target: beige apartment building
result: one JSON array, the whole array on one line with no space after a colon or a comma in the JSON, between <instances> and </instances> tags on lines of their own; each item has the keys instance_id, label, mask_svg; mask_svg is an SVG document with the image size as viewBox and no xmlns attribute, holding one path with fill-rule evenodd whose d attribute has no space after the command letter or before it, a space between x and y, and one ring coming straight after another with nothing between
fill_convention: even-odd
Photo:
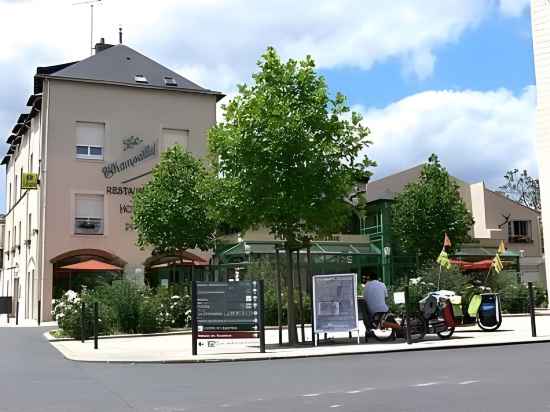
<instances>
[{"instance_id":1,"label":"beige apartment building","mask_svg":"<svg viewBox=\"0 0 550 412\"><path fill-rule=\"evenodd\" d=\"M470 233L473 243L463 246L461 256L471 260L492 259L500 242L503 240L510 256L516 256L519 264L519 271L524 281L535 281L546 283L545 269L540 212L524 206L506 197L501 193L487 189L483 181L471 184L454 177L459 187L460 196L472 214L475 222ZM423 164L371 182L367 186L367 197L368 205L384 202L391 202L395 195L401 192L408 183L416 181L420 175ZM373 241L377 239L377 234L383 234L366 230ZM370 214L367 219L378 216Z\"/></svg>"},{"instance_id":2,"label":"beige apartment building","mask_svg":"<svg viewBox=\"0 0 550 412\"><path fill-rule=\"evenodd\" d=\"M545 222L545 245L546 249L550 248L550 202L550 2L546 0L531 0L532 32L536 80L537 100L536 128L537 140L536 145L539 170L543 222ZM550 263L546 262L547 272L550 268Z\"/></svg>"},{"instance_id":3,"label":"beige apartment building","mask_svg":"<svg viewBox=\"0 0 550 412\"><path fill-rule=\"evenodd\" d=\"M20 116L8 139L9 149L2 162L6 167L7 180L4 257L0 292L19 301L19 319L36 319L40 308L42 319L50 319L51 302L56 285L66 285L74 268L91 268L120 270L127 277L142 281L145 267L152 258L150 250L141 250L135 246L136 236L131 223L132 194L146 183L162 151L175 144L180 144L199 158L207 154L207 131L216 121L216 103L224 95L201 87L123 44L112 46L102 42L96 45L96 54L81 61L38 68L34 80L34 92L28 100L29 112ZM37 173L39 181L37 190L21 188L23 174Z\"/></svg>"}]
</instances>

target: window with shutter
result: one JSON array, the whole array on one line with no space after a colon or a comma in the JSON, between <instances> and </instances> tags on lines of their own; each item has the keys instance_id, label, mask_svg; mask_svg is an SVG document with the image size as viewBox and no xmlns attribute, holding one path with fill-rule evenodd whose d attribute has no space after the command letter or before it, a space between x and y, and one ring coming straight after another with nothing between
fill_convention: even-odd
<instances>
[{"instance_id":1,"label":"window with shutter","mask_svg":"<svg viewBox=\"0 0 550 412\"><path fill-rule=\"evenodd\" d=\"M76 122L76 157L82 159L103 160L105 133L105 124L101 123L83 122Z\"/></svg>"},{"instance_id":2,"label":"window with shutter","mask_svg":"<svg viewBox=\"0 0 550 412\"><path fill-rule=\"evenodd\" d=\"M102 195L76 194L75 197L75 234L85 234L100 235L104 233L104 196Z\"/></svg>"}]
</instances>

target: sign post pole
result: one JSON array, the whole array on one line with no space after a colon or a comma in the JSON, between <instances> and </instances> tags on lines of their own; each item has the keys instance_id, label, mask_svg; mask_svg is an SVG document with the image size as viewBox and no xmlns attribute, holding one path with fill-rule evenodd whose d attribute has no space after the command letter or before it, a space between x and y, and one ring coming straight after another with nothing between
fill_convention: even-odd
<instances>
[{"instance_id":1,"label":"sign post pole","mask_svg":"<svg viewBox=\"0 0 550 412\"><path fill-rule=\"evenodd\" d=\"M264 312L263 308L264 308L264 279L259 280L259 289L258 287L259 295L259 309L258 314L260 338L260 352L265 354L265 331Z\"/></svg>"},{"instance_id":2,"label":"sign post pole","mask_svg":"<svg viewBox=\"0 0 550 412\"><path fill-rule=\"evenodd\" d=\"M533 289L533 284L532 282L528 282L528 288L529 306L529 310L531 322L531 325L532 337L536 337L537 335L536 329L535 312L535 305Z\"/></svg>"},{"instance_id":3,"label":"sign post pole","mask_svg":"<svg viewBox=\"0 0 550 412\"><path fill-rule=\"evenodd\" d=\"M191 309L192 313L192 354L193 356L197 355L197 332L198 334L197 327L197 288L196 281L192 281L192 290L191 294L192 300L192 305Z\"/></svg>"},{"instance_id":4,"label":"sign post pole","mask_svg":"<svg viewBox=\"0 0 550 412\"><path fill-rule=\"evenodd\" d=\"M313 314L314 301L313 296L313 280L311 266L311 247L308 242L307 249L307 273L309 289L310 296L311 322L311 326L312 346L316 346L315 335L315 322Z\"/></svg>"},{"instance_id":5,"label":"sign post pole","mask_svg":"<svg viewBox=\"0 0 550 412\"><path fill-rule=\"evenodd\" d=\"M282 335L283 337L282 330L282 313L281 290L282 288L281 283L280 260L279 250L278 245L275 245L276 261L277 283L277 312L278 328L279 342L279 346L282 346L283 342Z\"/></svg>"},{"instance_id":6,"label":"sign post pole","mask_svg":"<svg viewBox=\"0 0 550 412\"><path fill-rule=\"evenodd\" d=\"M405 318L406 332L406 336L407 344L412 344L410 325L409 304L409 286L405 286Z\"/></svg>"}]
</instances>

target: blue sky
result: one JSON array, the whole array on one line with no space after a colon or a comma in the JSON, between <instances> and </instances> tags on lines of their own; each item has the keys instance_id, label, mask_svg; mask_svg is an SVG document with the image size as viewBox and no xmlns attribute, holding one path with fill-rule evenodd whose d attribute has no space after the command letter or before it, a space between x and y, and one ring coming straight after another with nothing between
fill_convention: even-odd
<instances>
[{"instance_id":1,"label":"blue sky","mask_svg":"<svg viewBox=\"0 0 550 412\"><path fill-rule=\"evenodd\" d=\"M369 106L382 107L410 95L424 91L445 89L462 90L467 89L485 91L506 88L518 94L528 85L535 85L530 18L527 7L519 17L507 17L495 12L477 28L468 30L458 40L434 49L437 58L433 74L424 80L404 73L398 58L393 58L368 70L358 70L354 68L342 68L322 70L331 88L343 92L349 99L351 103Z\"/></svg>"},{"instance_id":2,"label":"blue sky","mask_svg":"<svg viewBox=\"0 0 550 412\"><path fill-rule=\"evenodd\" d=\"M467 181L486 181L490 187L498 187L506 170L518 167L537 175L534 117L536 100L531 37L529 0L394 0L387 2L376 0L319 0L258 2L254 0L203 0L199 1L161 0L136 7L132 0L104 0L101 7L96 7L94 41L104 36L107 42L116 42L119 24L123 26L125 43L205 87L222 91L230 98L236 94L236 83L249 81L257 60L268 45L274 46L284 58L302 58L308 53L314 57L332 92L340 91L347 95L353 108L364 115L374 144L363 152L376 161L375 178L413 166L426 160L432 152L436 152L452 174ZM36 67L81 59L89 54L89 7L72 5L72 0L0 0L0 16L4 17L0 26L0 76L11 81L0 89L0 130L6 138L32 90L32 77ZM4 198L4 178L0 182L0 198ZM26 21L22 31L20 21Z\"/></svg>"}]
</instances>

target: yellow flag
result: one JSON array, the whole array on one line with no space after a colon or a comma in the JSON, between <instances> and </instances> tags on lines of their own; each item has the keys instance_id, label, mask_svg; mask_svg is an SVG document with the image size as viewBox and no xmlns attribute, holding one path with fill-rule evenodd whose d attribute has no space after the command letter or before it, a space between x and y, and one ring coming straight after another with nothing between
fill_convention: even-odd
<instances>
[{"instance_id":1,"label":"yellow flag","mask_svg":"<svg viewBox=\"0 0 550 412\"><path fill-rule=\"evenodd\" d=\"M442 267L446 268L447 270L451 269L452 265L447 254L443 249L437 259L437 263Z\"/></svg>"},{"instance_id":2,"label":"yellow flag","mask_svg":"<svg viewBox=\"0 0 550 412\"><path fill-rule=\"evenodd\" d=\"M505 245L503 240L502 239L499 245L497 253L500 255L502 255L504 254L506 250Z\"/></svg>"},{"instance_id":3,"label":"yellow flag","mask_svg":"<svg viewBox=\"0 0 550 412\"><path fill-rule=\"evenodd\" d=\"M497 253L493 260L492 265L493 268L495 269L496 273L500 273L503 269L503 264L501 259L499 253Z\"/></svg>"}]
</instances>

